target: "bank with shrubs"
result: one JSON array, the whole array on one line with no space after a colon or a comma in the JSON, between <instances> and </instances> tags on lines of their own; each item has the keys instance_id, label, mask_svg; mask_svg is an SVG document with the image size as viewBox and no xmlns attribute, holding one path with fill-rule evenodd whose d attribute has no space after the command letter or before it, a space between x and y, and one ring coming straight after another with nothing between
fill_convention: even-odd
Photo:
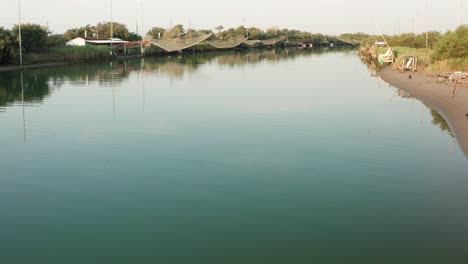
<instances>
[{"instance_id":1,"label":"bank with shrubs","mask_svg":"<svg viewBox=\"0 0 468 264\"><path fill-rule=\"evenodd\" d=\"M435 74L458 71L468 71L468 25L462 25L455 30L444 33L436 32L429 32L428 37L428 48L426 48L426 33L418 34L419 35L409 33L391 36L384 36L389 46L394 49L395 61L393 67L398 67L405 56L413 56L418 57L419 71L429 74ZM374 43L378 41L383 41L382 36L370 36L361 40L361 49L375 52L376 56L383 54L387 51L387 47L375 47ZM377 65L379 62L373 62Z\"/></svg>"}]
</instances>

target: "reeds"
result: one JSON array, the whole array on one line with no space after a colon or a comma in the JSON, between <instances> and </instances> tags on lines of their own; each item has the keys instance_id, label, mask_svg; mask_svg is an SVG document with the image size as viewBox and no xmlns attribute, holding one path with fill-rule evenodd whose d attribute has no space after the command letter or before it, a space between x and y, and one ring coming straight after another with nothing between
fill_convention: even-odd
<instances>
[{"instance_id":1,"label":"reeds","mask_svg":"<svg viewBox=\"0 0 468 264\"><path fill-rule=\"evenodd\" d=\"M106 46L85 46L77 47L65 46L63 47L59 47L51 48L45 52L37 53L30 53L26 54L24 59L25 63L51 62L74 61L81 61L93 59L101 59L108 58L112 57L111 52L111 48Z\"/></svg>"}]
</instances>

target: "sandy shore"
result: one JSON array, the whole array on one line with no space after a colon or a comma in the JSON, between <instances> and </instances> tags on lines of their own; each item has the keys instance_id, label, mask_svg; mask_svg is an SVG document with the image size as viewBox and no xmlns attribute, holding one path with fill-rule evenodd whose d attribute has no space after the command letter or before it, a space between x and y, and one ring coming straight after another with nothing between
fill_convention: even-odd
<instances>
[{"instance_id":1,"label":"sandy shore","mask_svg":"<svg viewBox=\"0 0 468 264\"><path fill-rule=\"evenodd\" d=\"M408 92L412 96L420 100L428 106L436 110L446 119L460 146L464 153L468 157L468 88L466 85L458 86L453 97L452 95L454 85L443 83L437 83L435 78L429 77L422 74L410 72L402 73L392 70L391 67L387 67L379 72L380 77L385 81L393 86ZM408 76L411 75L411 80Z\"/></svg>"}]
</instances>

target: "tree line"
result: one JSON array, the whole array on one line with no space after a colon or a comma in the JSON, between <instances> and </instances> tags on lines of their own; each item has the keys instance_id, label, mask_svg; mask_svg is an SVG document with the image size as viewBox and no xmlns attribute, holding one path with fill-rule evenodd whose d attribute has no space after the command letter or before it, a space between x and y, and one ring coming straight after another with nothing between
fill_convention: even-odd
<instances>
[{"instance_id":1,"label":"tree line","mask_svg":"<svg viewBox=\"0 0 468 264\"><path fill-rule=\"evenodd\" d=\"M441 33L436 31L428 32L427 40L428 48L432 50L432 54L431 56L433 60L439 60L459 58L466 59L468 58L468 25L462 25L453 31L448 31L445 33ZM407 47L421 49L426 47L426 33L417 34L411 33L405 33L403 34L390 36L385 34L384 37L390 47ZM361 45L369 46L374 44L377 41L383 41L382 36L378 35L365 37L360 41Z\"/></svg>"},{"instance_id":2,"label":"tree line","mask_svg":"<svg viewBox=\"0 0 468 264\"><path fill-rule=\"evenodd\" d=\"M362 33L343 34L339 36L333 36L291 29L281 29L275 26L265 30L254 27L248 27L240 26L236 28L225 28L221 25L212 30L202 30L186 29L180 24L169 29L154 27L145 33L146 37L154 39L163 38L176 38L185 36L189 34L194 35L202 33L214 33L213 37L222 40L231 40L246 37L253 39L263 40L281 37L288 41L295 42L306 41L311 42L315 45L326 45L331 42L338 42L342 40L353 41L364 45L371 44L378 40L382 40L381 36ZM95 25L87 25L77 28L70 29L62 34L53 34L45 27L35 24L25 24L21 25L22 35L22 50L24 54L33 53L50 52L57 48L65 47L66 42L77 37L83 37L99 39L108 39L111 34L111 22L102 22ZM429 32L429 39L430 47L438 50L434 56L438 58L449 56L465 56L468 45L467 25L459 27L456 31L443 34L439 32ZM9 30L0 26L0 64L10 63L18 57L19 49L19 42L18 25ZM421 48L425 47L425 34L414 34L409 33L393 36L384 36L391 46L403 46ZM133 41L141 40L142 36L135 32L131 32L125 24L113 22L113 37Z\"/></svg>"}]
</instances>

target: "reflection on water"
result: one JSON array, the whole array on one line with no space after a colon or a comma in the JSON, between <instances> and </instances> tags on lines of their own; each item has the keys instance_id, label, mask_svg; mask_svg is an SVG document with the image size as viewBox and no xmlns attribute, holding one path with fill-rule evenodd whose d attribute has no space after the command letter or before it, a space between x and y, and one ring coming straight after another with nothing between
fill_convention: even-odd
<instances>
[{"instance_id":1,"label":"reflection on water","mask_svg":"<svg viewBox=\"0 0 468 264\"><path fill-rule=\"evenodd\" d=\"M442 115L435 110L429 108L430 114L431 114L433 119L432 124L436 126L440 127L440 129L450 135L453 139L455 138L450 127L448 123ZM395 90L395 92L394 96L396 96L403 99L408 99L417 101L419 101L415 98L409 93L401 89L394 87L380 78L378 75L374 75L372 69L371 71L371 76L377 78L379 82L379 88L380 86L380 82L384 82L385 86L391 88Z\"/></svg>"},{"instance_id":2,"label":"reflection on water","mask_svg":"<svg viewBox=\"0 0 468 264\"><path fill-rule=\"evenodd\" d=\"M396 89L396 92L399 97L404 98L410 99L414 99L414 97L413 97L407 92L400 89Z\"/></svg>"},{"instance_id":3,"label":"reflection on water","mask_svg":"<svg viewBox=\"0 0 468 264\"><path fill-rule=\"evenodd\" d=\"M46 69L41 71L26 71L23 75L23 87L21 84L22 79L19 71L6 72L0 73L0 108L22 100L22 96L24 95L24 101L30 104L41 103L45 97L49 96L52 90L62 85L62 81L53 77L52 78Z\"/></svg>"},{"instance_id":4,"label":"reflection on water","mask_svg":"<svg viewBox=\"0 0 468 264\"><path fill-rule=\"evenodd\" d=\"M6 112L9 105L19 102L27 106L42 103L44 99L51 95L54 89L58 89L66 82L76 86L85 86L95 83L101 86L117 87L134 73L141 74L156 74L182 80L187 75L196 74L198 68L206 64L215 64L232 68L241 67L250 64L256 64L264 62L273 63L288 60L292 60L302 57L319 56L325 53L335 52L340 53L352 53L356 51L345 47L333 49L326 48L305 50L297 49L255 50L232 52L224 52L202 53L190 55L182 54L178 56L124 60L119 60L111 62L98 62L86 64L77 64L54 68L41 68L24 71L21 75L20 71L13 71L0 73L0 112ZM453 137L451 130L447 122L437 111L430 109L434 124ZM395 96L406 99L416 100L408 93L400 89L394 88L376 75L374 70L370 68L371 76L378 78L379 88L381 82L395 90ZM115 101L112 112L115 116ZM145 99L143 94L143 106ZM23 87L20 85L23 80Z\"/></svg>"},{"instance_id":5,"label":"reflection on water","mask_svg":"<svg viewBox=\"0 0 468 264\"><path fill-rule=\"evenodd\" d=\"M118 60L114 62L98 62L86 64L78 64L52 68L41 68L24 71L24 101L28 104L39 103L51 94L52 90L60 87L66 82L79 86L88 85L95 82L101 86L118 86L128 78L133 72L144 73L153 73L170 76L176 79L181 79L187 75L195 74L198 68L205 64L215 63L219 65L234 67L241 67L248 64L255 64L264 62L273 63L286 60L291 60L299 57L318 56L324 53L337 52L355 52L351 48L337 48L335 49L320 49L304 50L292 49L270 50L256 50L222 53L218 52L189 55L182 55L174 57L149 58L125 60ZM0 107L7 106L17 101L21 101L20 71L11 71L9 72L0 72Z\"/></svg>"},{"instance_id":6,"label":"reflection on water","mask_svg":"<svg viewBox=\"0 0 468 264\"><path fill-rule=\"evenodd\" d=\"M450 127L448 124L448 123L441 114L439 114L436 110L432 109L431 108L430 112L433 118L432 123L433 124L440 127L441 130L446 132L453 138L454 136Z\"/></svg>"},{"instance_id":7,"label":"reflection on water","mask_svg":"<svg viewBox=\"0 0 468 264\"><path fill-rule=\"evenodd\" d=\"M168 76L175 79L182 79L188 75L196 74L198 68L206 64L215 64L232 68L265 62L272 63L288 60L292 60L302 57L319 56L323 54L332 52L341 53L355 53L354 49L344 47L332 49L325 48L304 50L298 49L255 50L232 52L224 52L202 53L190 55L183 54L176 56L123 60L119 60L111 62L98 62L86 64L77 64L54 68L41 68L24 71L22 75L22 81L20 71L13 71L0 73L0 112L6 112L9 105L19 102L27 106L43 103L44 99L51 95L54 89L58 89L66 82L76 86L85 86L95 83L102 87L118 87L134 73L141 74L157 74L163 76ZM447 122L437 111L430 109L433 119L433 123L453 137L453 135ZM395 90L395 96L402 98L416 100L408 93L400 89L395 88L378 77L371 68L371 76L378 78L379 88L381 82ZM113 90L113 114L115 119L115 90ZM145 98L143 94L142 102L144 107ZM23 87L20 85L23 80Z\"/></svg>"}]
</instances>

